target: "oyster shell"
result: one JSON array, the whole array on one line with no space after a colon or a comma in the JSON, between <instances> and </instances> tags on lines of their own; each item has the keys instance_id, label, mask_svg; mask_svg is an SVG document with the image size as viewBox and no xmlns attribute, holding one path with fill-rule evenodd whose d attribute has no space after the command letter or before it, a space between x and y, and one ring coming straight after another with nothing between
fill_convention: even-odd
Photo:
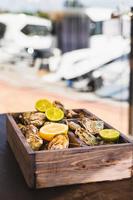
<instances>
[{"instance_id":1,"label":"oyster shell","mask_svg":"<svg viewBox=\"0 0 133 200\"><path fill-rule=\"evenodd\" d=\"M86 118L82 118L81 122L80 122L84 128L90 132L91 133L95 134L100 133L98 132L104 128L104 122L101 120Z\"/></svg>"},{"instance_id":2,"label":"oyster shell","mask_svg":"<svg viewBox=\"0 0 133 200\"><path fill-rule=\"evenodd\" d=\"M26 112L19 115L19 120L25 125L30 125L31 124L37 127L41 127L44 123L46 118L44 113L36 112Z\"/></svg>"},{"instance_id":3,"label":"oyster shell","mask_svg":"<svg viewBox=\"0 0 133 200\"><path fill-rule=\"evenodd\" d=\"M28 137L27 136L26 140L32 149L36 151L40 149L40 148L43 144L43 140L37 135L33 133L30 133Z\"/></svg>"},{"instance_id":4,"label":"oyster shell","mask_svg":"<svg viewBox=\"0 0 133 200\"><path fill-rule=\"evenodd\" d=\"M25 135L26 139L27 138L31 135L33 134L36 135L38 134L38 130L37 127L36 127L33 125L28 125L26 126Z\"/></svg>"},{"instance_id":5,"label":"oyster shell","mask_svg":"<svg viewBox=\"0 0 133 200\"><path fill-rule=\"evenodd\" d=\"M68 134L69 139L69 143L70 147L80 147L87 146L84 142L77 137L73 132L69 131Z\"/></svg>"},{"instance_id":6,"label":"oyster shell","mask_svg":"<svg viewBox=\"0 0 133 200\"><path fill-rule=\"evenodd\" d=\"M68 148L69 144L69 138L67 136L63 135L58 135L56 136L55 136L49 144L48 147L49 151L50 149L53 150L64 149Z\"/></svg>"},{"instance_id":7,"label":"oyster shell","mask_svg":"<svg viewBox=\"0 0 133 200\"><path fill-rule=\"evenodd\" d=\"M33 113L31 114L29 120L30 118L30 124L31 124L37 127L40 127L44 124L46 117L44 113L36 112L38 113Z\"/></svg>"},{"instance_id":8,"label":"oyster shell","mask_svg":"<svg viewBox=\"0 0 133 200\"><path fill-rule=\"evenodd\" d=\"M78 117L78 113L72 110L67 110L65 114L66 117L69 118L73 118Z\"/></svg>"},{"instance_id":9,"label":"oyster shell","mask_svg":"<svg viewBox=\"0 0 133 200\"><path fill-rule=\"evenodd\" d=\"M64 106L61 102L57 101L54 101L53 104L54 106L64 111L65 110Z\"/></svg>"},{"instance_id":10,"label":"oyster shell","mask_svg":"<svg viewBox=\"0 0 133 200\"><path fill-rule=\"evenodd\" d=\"M71 130L75 130L80 128L82 127L78 124L72 121L71 121L67 123L69 124L68 125Z\"/></svg>"},{"instance_id":11,"label":"oyster shell","mask_svg":"<svg viewBox=\"0 0 133 200\"><path fill-rule=\"evenodd\" d=\"M90 133L85 129L83 128L79 128L81 129L77 129L75 132L75 133L80 139L81 140L88 145L90 145L90 146L98 144L96 137Z\"/></svg>"},{"instance_id":12,"label":"oyster shell","mask_svg":"<svg viewBox=\"0 0 133 200\"><path fill-rule=\"evenodd\" d=\"M25 125L31 124L30 123L30 118L31 112L26 112L19 115L19 120Z\"/></svg>"},{"instance_id":13,"label":"oyster shell","mask_svg":"<svg viewBox=\"0 0 133 200\"><path fill-rule=\"evenodd\" d=\"M22 132L24 136L26 136L27 128L26 126L20 123L18 125L19 128Z\"/></svg>"}]
</instances>

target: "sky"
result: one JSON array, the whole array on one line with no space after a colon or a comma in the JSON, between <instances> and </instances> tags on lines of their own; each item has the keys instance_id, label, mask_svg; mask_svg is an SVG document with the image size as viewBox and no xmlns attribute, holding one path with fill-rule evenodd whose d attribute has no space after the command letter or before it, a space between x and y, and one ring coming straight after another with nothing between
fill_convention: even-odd
<instances>
[{"instance_id":1,"label":"sky","mask_svg":"<svg viewBox=\"0 0 133 200\"><path fill-rule=\"evenodd\" d=\"M63 8L63 4L65 0L0 0L0 9L3 10L21 11L32 11L41 10L45 11L52 10L59 10ZM80 0L84 5L89 6L105 7L109 7L113 8L118 6L116 5L121 5L122 7L133 6L133 0Z\"/></svg>"}]
</instances>

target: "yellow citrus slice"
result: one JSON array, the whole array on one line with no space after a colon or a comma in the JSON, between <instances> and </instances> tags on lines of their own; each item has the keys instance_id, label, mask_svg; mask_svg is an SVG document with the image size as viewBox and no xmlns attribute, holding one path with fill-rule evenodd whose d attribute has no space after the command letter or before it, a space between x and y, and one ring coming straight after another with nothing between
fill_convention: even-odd
<instances>
[{"instance_id":1,"label":"yellow citrus slice","mask_svg":"<svg viewBox=\"0 0 133 200\"><path fill-rule=\"evenodd\" d=\"M120 136L120 132L114 129L102 129L104 130L100 130L99 133L102 139L107 141L111 141L114 142L118 140Z\"/></svg>"},{"instance_id":2,"label":"yellow citrus slice","mask_svg":"<svg viewBox=\"0 0 133 200\"><path fill-rule=\"evenodd\" d=\"M64 113L61 109L54 107L50 107L52 108L47 109L45 114L46 114L47 119L49 119L51 121L58 121L64 118Z\"/></svg>"},{"instance_id":3,"label":"yellow citrus slice","mask_svg":"<svg viewBox=\"0 0 133 200\"><path fill-rule=\"evenodd\" d=\"M39 136L43 139L48 140L46 141L51 141L55 135L63 134L67 135L68 129L68 125L66 125L64 124L51 122L50 124L45 125L42 127L41 128L39 132Z\"/></svg>"},{"instance_id":4,"label":"yellow citrus slice","mask_svg":"<svg viewBox=\"0 0 133 200\"><path fill-rule=\"evenodd\" d=\"M49 100L45 99L41 99L37 101L35 105L36 110L40 111L41 112L45 112L45 111L53 106L51 102Z\"/></svg>"}]
</instances>

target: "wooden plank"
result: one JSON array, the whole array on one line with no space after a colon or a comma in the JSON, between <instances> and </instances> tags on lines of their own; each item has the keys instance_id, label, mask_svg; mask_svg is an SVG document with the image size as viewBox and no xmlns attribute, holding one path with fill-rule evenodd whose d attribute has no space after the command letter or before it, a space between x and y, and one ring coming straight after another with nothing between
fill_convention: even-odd
<instances>
[{"instance_id":1,"label":"wooden plank","mask_svg":"<svg viewBox=\"0 0 133 200\"><path fill-rule=\"evenodd\" d=\"M35 179L34 172L35 168L34 153L31 153L31 152L30 148L28 153L27 151L27 148L29 148L23 139L23 137L21 137L21 133L20 132L18 136L18 130L17 132L16 127L12 126L14 125L14 123L11 117L7 117L7 138L11 148L20 167L26 181L29 187L34 187L35 183Z\"/></svg>"},{"instance_id":2,"label":"wooden plank","mask_svg":"<svg viewBox=\"0 0 133 200\"><path fill-rule=\"evenodd\" d=\"M111 147L105 147L98 149L93 148L87 149L81 152L68 151L46 152L43 155L44 159L42 159L42 156L36 153L36 186L37 188L57 186L60 185L64 185L93 182L104 181L108 180L110 181L114 180L118 180L131 177L132 157L132 145L127 145L123 147L125 148L120 147L116 147L112 145ZM40 162L39 160L40 157Z\"/></svg>"},{"instance_id":3,"label":"wooden plank","mask_svg":"<svg viewBox=\"0 0 133 200\"><path fill-rule=\"evenodd\" d=\"M8 140L17 160L19 164L26 181L29 187L41 188L48 187L73 184L93 182L110 180L117 180L131 177L132 165L132 158L133 148L131 142L128 138L121 134L121 138L125 142L120 144L104 145L91 147L73 148L61 150L48 150L38 151L34 152L27 143L24 136L19 129L16 123L11 115L7 115L7 120ZM94 116L93 114L85 110L82 110L87 116ZM112 128L112 127L105 123L105 127ZM80 110L77 110L78 112L82 109L78 109Z\"/></svg>"}]
</instances>

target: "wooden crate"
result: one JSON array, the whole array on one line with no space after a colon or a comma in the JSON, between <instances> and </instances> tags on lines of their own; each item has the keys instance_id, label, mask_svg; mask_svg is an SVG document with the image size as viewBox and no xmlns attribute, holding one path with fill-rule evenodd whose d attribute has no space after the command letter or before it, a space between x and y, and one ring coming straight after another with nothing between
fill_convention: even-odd
<instances>
[{"instance_id":1,"label":"wooden crate","mask_svg":"<svg viewBox=\"0 0 133 200\"><path fill-rule=\"evenodd\" d=\"M8 141L19 165L27 183L30 188L41 188L57 186L66 185L85 183L104 181L111 181L118 180L131 177L132 165L132 158L133 146L130 140L126 136L121 133L120 139L124 142L120 144L105 145L89 147L71 148L63 150L53 150L33 151L28 144L25 139L25 138L20 130L11 114L7 114L7 135ZM88 116L92 115L89 111L83 110ZM112 128L112 127L105 123L105 128Z\"/></svg>"}]
</instances>

